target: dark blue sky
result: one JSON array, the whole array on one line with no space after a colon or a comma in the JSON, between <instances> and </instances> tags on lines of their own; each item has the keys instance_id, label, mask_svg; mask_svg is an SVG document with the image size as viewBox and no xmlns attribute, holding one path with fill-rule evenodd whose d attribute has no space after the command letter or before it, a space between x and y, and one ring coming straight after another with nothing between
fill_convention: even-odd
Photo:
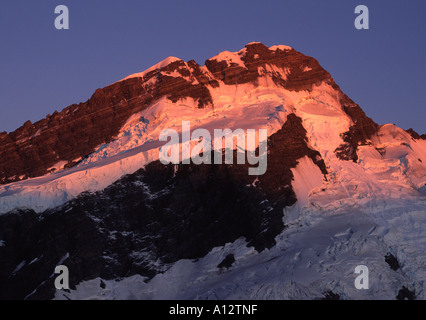
<instances>
[{"instance_id":1,"label":"dark blue sky","mask_svg":"<svg viewBox=\"0 0 426 320\"><path fill-rule=\"evenodd\" d=\"M145 69L168 56L176 56L185 60L193 59L203 66L205 60L224 50L236 51L253 41L260 41L267 45L286 44L305 54L315 57L325 69L329 71L341 88L378 123L394 123L406 129L412 127L421 133L426 133L425 121L426 117L426 0L401 1L393 0L309 0L274 0L180 1L118 0L0 0L0 131L12 131L29 119L34 122L71 104L86 101L97 88L106 86L128 75ZM70 12L70 30L57 31L54 27L54 8L61 4L68 5ZM354 8L360 4L368 5L370 12L370 30L355 30L354 25Z\"/></svg>"}]
</instances>

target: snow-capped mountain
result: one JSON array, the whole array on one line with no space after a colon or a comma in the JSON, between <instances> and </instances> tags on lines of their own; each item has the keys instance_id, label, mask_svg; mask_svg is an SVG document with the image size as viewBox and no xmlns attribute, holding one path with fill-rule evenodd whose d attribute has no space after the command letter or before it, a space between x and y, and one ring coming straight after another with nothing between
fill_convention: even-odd
<instances>
[{"instance_id":1,"label":"snow-capped mountain","mask_svg":"<svg viewBox=\"0 0 426 320\"><path fill-rule=\"evenodd\" d=\"M34 124L27 122L13 133L0 133L0 261L0 298L84 298L277 299L309 299L337 297L344 299L385 298L423 298L425 281L426 215L426 137L411 130L406 131L390 124L380 126L367 116L339 87L317 61L287 46L267 47L260 43L251 43L238 52L223 52L205 62L204 66L170 57L142 72L131 75L103 89L98 89L87 102L70 106ZM192 130L203 128L213 133L214 129L266 129L268 133L267 171L263 176L247 175L248 164L163 164L159 161L160 131L173 128L182 135L181 121L190 121ZM53 270L58 263L69 266L71 291L55 291ZM354 285L356 265L366 265L370 271L370 290L357 290Z\"/></svg>"}]
</instances>

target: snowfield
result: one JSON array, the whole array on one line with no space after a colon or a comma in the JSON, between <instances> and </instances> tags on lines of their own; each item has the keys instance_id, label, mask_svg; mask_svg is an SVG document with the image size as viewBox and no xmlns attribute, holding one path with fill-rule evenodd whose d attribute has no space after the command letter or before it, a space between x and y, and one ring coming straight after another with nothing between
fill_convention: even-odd
<instances>
[{"instance_id":1,"label":"snowfield","mask_svg":"<svg viewBox=\"0 0 426 320\"><path fill-rule=\"evenodd\" d=\"M285 211L288 228L276 238L278 244L271 249L258 253L252 248L247 247L244 239L215 248L205 257L197 261L181 260L171 266L165 273L157 275L146 284L143 277L137 275L117 281L102 280L106 285L103 290L99 285L101 279L98 278L80 283L71 293L57 291L55 299L159 299L309 299L322 298L326 292L331 291L342 299L394 299L403 286L416 291L418 299L424 299L426 272L425 268L426 250L426 197L403 201L395 198L379 201L371 198L367 206L357 207L343 201L331 211L311 206L300 211L297 204ZM369 290L359 290L355 288L354 281L357 276L354 272L356 265L366 265L369 270ZM230 269L217 269L218 262L224 259L230 253L234 254L236 261ZM394 272L386 262L384 256L391 252L399 261L401 268Z\"/></svg>"}]
</instances>

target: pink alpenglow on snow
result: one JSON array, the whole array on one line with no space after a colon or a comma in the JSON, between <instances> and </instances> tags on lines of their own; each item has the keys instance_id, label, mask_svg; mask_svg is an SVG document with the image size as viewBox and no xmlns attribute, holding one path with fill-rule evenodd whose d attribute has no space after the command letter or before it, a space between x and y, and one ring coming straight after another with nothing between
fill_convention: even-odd
<instances>
[{"instance_id":1,"label":"pink alpenglow on snow","mask_svg":"<svg viewBox=\"0 0 426 320\"><path fill-rule=\"evenodd\" d=\"M196 129L191 134L190 121L182 121L181 140L178 131L171 129L164 129L160 134L159 141L169 141L160 148L160 161L166 165L170 163L177 164L181 163L186 164L190 164L192 159L193 164L223 164L222 150L225 146L225 164L233 164L233 150L237 150L237 164L245 164L247 152L247 160L250 165L254 165L258 164L258 167L248 169L248 175L262 175L266 172L267 166L267 129L261 129L258 130L252 129L243 130L243 129L214 129L214 136L212 141L212 136L209 130L201 128ZM256 156L256 146L258 146L258 156ZM214 151L213 163L211 151Z\"/></svg>"}]
</instances>

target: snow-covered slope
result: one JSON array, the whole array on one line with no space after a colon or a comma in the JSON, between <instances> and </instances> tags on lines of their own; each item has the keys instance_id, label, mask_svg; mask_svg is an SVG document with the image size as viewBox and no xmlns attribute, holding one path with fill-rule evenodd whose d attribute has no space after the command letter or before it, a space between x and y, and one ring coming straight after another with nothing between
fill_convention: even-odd
<instances>
[{"instance_id":1,"label":"snow-covered slope","mask_svg":"<svg viewBox=\"0 0 426 320\"><path fill-rule=\"evenodd\" d=\"M303 125L308 133L310 146L321 153L322 157L330 168L330 176L338 176L344 178L341 173L342 161L337 158L335 152L336 148L343 143L342 134L347 131L352 124L351 118L343 112L335 90L325 83L314 87L313 91L291 92L269 83L266 75L264 85L256 86L249 84L230 86L222 84L217 88L211 89L214 104L214 108L199 109L193 99L182 99L175 103L163 98L144 110L131 116L112 142L100 146L76 167L37 178L0 186L0 213L4 213L16 208L30 208L39 212L62 204L84 191L92 191L101 190L125 174L131 174L151 161L158 159L159 149L164 143L159 141L159 133L167 127L181 133L182 121L191 121L191 130L202 128L209 130L212 136L215 128L244 129L267 129L268 137L279 130L286 120L288 114L294 113L303 120ZM350 163L351 170L367 176L369 183L374 184L385 179L389 183L398 182L401 186L419 188L426 183L426 141L414 139L403 130L386 124L372 140L370 145L360 147L359 154L360 159L357 164ZM374 189L374 193L378 194L380 189Z\"/></svg>"},{"instance_id":2,"label":"snow-covered slope","mask_svg":"<svg viewBox=\"0 0 426 320\"><path fill-rule=\"evenodd\" d=\"M39 212L62 204L83 192L101 190L125 174L131 174L149 162L158 159L158 150L161 146L159 139L160 132L166 128L175 129L180 133L182 121L190 121L192 130L199 128L208 129L212 134L214 129L266 129L270 137L286 123L287 115L293 113L302 118L304 128L308 131L309 143L312 148L319 151L325 160L334 159L336 148L345 143L341 135L348 131L355 121L344 111L341 100L343 94L324 70L314 60L306 58L288 46L275 46L268 48L259 43L251 43L238 52L223 52L206 61L206 66L201 67L190 62L186 62L174 57L170 57L142 72L131 75L118 83L143 78L142 89L160 97L142 110L130 116L115 136L108 143L99 145L74 168L63 170L69 162L61 160L48 170L51 174L0 186L0 213L4 213L16 208L30 208ZM184 81L192 88L204 80L210 102L204 108L200 108L200 99L198 93L190 93L173 98L156 93L164 82ZM304 90L308 81L312 82L308 90ZM228 76L222 79L219 71ZM300 83L296 90L293 83ZM311 64L310 70L305 68ZM310 80L299 81L305 78Z\"/></svg>"},{"instance_id":3,"label":"snow-covered slope","mask_svg":"<svg viewBox=\"0 0 426 320\"><path fill-rule=\"evenodd\" d=\"M424 255L420 255L417 259L405 259L405 270L397 272L390 269L384 259L389 249L389 244L381 242L374 233L368 235L368 231L377 227L373 222L361 215L348 214L343 216L333 217L298 234L283 234L287 242L286 246L259 254L246 247L243 241L238 242L216 249L200 261L181 260L165 273L157 276L146 284L145 278L137 275L119 281L111 280L104 280L105 288L99 286L100 278L82 282L70 294L58 291L55 299L213 299L319 299L331 291L342 299L394 299L404 286L417 293L417 299L424 299L424 272L422 266ZM357 276L354 272L355 267L360 264L369 266L371 290L357 290L354 285L354 281ZM217 261L224 258L229 251L235 252L237 261L231 269L222 272L217 269ZM369 247L360 246L359 243L368 243ZM350 219L356 219L354 223L349 224ZM422 249L415 252L422 254ZM355 232L350 228L356 228Z\"/></svg>"},{"instance_id":4,"label":"snow-covered slope","mask_svg":"<svg viewBox=\"0 0 426 320\"><path fill-rule=\"evenodd\" d=\"M417 299L425 299L426 224L426 197L404 195L406 199L388 198L377 199L374 194L366 195L357 205L350 196L332 201L333 193L317 191L313 205L301 210L297 204L285 210L285 221L288 227L276 238L277 244L272 248L259 253L247 244L243 238L214 249L201 260L181 260L171 266L166 272L159 274L147 283L146 278L136 275L117 281L98 278L82 282L69 293L57 291L55 299L260 299L313 299L324 298L330 292L342 299L395 299L404 287L415 294ZM369 271L369 290L358 290L355 286L355 268L359 265L366 265ZM230 268L218 268L218 261L222 261L228 254L233 254L235 261ZM392 270L385 257L390 254L396 258L400 267L396 270ZM106 286L100 287L101 280Z\"/></svg>"},{"instance_id":5,"label":"snow-covered slope","mask_svg":"<svg viewBox=\"0 0 426 320\"><path fill-rule=\"evenodd\" d=\"M55 299L288 299L310 299L326 297L331 293L341 299L387 299L404 298L406 292L414 292L417 299L425 299L426 275L426 195L419 190L425 185L426 168L422 166L426 141L412 139L410 135L393 125L384 125L369 144L360 148L358 163L338 160L331 156L327 162L330 172L328 181L324 183L320 170L307 158L300 159L299 164L293 171L294 177L293 186L299 201L293 206L285 209L284 218L287 228L276 237L277 244L272 248L259 253L247 244L243 238L214 249L206 256L198 261L182 260L174 264L164 273L158 275L148 282L146 278L135 275L118 282L98 278L80 283L71 293L56 292ZM355 286L355 268L360 264L369 268L369 290L358 290ZM218 262L231 253L236 259L230 268L217 268ZM391 254L399 263L398 270L393 270L386 259ZM104 288L99 286L100 281L106 284Z\"/></svg>"},{"instance_id":6,"label":"snow-covered slope","mask_svg":"<svg viewBox=\"0 0 426 320\"><path fill-rule=\"evenodd\" d=\"M144 277L136 275L117 281L98 278L82 282L69 293L56 291L55 299L264 299L308 299L323 298L332 295L341 299L391 299L408 297L403 293L414 293L417 299L425 299L426 275L426 196L417 190L413 181L425 174L425 168L408 164L413 159L417 160L424 153L424 141L415 141L402 130L392 125L384 125L370 145L361 147L359 163L329 159L330 168L329 181L323 181L321 173L308 157L300 159L299 164L293 171L294 177L293 186L298 199L298 203L284 209L284 221L287 228L276 237L276 246L259 253L242 238L211 250L209 254L198 260L181 260L171 265L166 272L159 274L149 281ZM357 290L354 284L356 276L355 267L359 265L366 265L369 270L369 290ZM230 254L234 255L235 261L229 268L218 268L218 263ZM378 150L383 153L383 148L389 150L388 155L397 152L398 159L382 158ZM396 270L392 269L391 263L386 260L390 255L396 259L398 266ZM394 140L395 135L408 146ZM400 161L408 166L401 168ZM106 285L100 288L101 281Z\"/></svg>"},{"instance_id":7,"label":"snow-covered slope","mask_svg":"<svg viewBox=\"0 0 426 320\"><path fill-rule=\"evenodd\" d=\"M352 120L343 112L339 102L337 93L328 83L317 86L310 92L304 91L298 92L286 90L272 82L270 73L262 73L258 84L227 85L220 82L218 87L209 87L214 107L199 108L197 101L191 98L184 98L174 103L166 98L160 99L147 108L129 118L112 142L100 146L76 167L39 178L35 178L6 185L0 186L0 213L4 213L16 208L30 208L39 212L62 204L84 191L92 191L101 190L123 175L131 173L142 167L148 162L158 159L158 150L163 143L159 143L159 133L167 128L181 132L182 121L191 121L191 130L202 128L209 130L213 136L213 129L267 129L268 137L279 130L286 120L288 114L293 113L303 118L305 127L310 134L310 141L313 147L319 150L323 156L335 157L333 151L343 142L340 134L348 130ZM157 65L162 66L177 61L169 58ZM132 76L143 76L146 72ZM226 54L223 59L229 59Z\"/></svg>"}]
</instances>

